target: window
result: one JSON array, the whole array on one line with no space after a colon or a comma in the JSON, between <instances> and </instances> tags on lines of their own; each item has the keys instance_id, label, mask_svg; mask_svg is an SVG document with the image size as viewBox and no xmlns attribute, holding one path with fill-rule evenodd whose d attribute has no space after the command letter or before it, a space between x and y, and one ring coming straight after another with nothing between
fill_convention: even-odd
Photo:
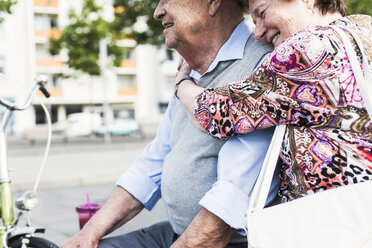
<instances>
[{"instance_id":1,"label":"window","mask_svg":"<svg viewBox=\"0 0 372 248\"><path fill-rule=\"evenodd\" d=\"M126 59L135 60L135 49L133 48L126 48L125 60Z\"/></svg>"},{"instance_id":2,"label":"window","mask_svg":"<svg viewBox=\"0 0 372 248\"><path fill-rule=\"evenodd\" d=\"M50 27L53 28L58 28L58 23L56 18L51 17L50 22Z\"/></svg>"},{"instance_id":3,"label":"window","mask_svg":"<svg viewBox=\"0 0 372 248\"><path fill-rule=\"evenodd\" d=\"M160 113L164 114L165 113L168 106L168 102L159 102L159 107Z\"/></svg>"},{"instance_id":4,"label":"window","mask_svg":"<svg viewBox=\"0 0 372 248\"><path fill-rule=\"evenodd\" d=\"M34 21L35 23L35 29L38 30L49 30L50 28L50 20L48 16L46 15L35 15Z\"/></svg>"},{"instance_id":5,"label":"window","mask_svg":"<svg viewBox=\"0 0 372 248\"><path fill-rule=\"evenodd\" d=\"M34 109L35 113L36 124L43 124L47 123L47 121L44 110L43 109L40 105L34 105ZM51 116L51 120L53 124L54 123L57 122L58 114L58 106L56 105L50 105L48 106L47 107L49 112Z\"/></svg>"},{"instance_id":6,"label":"window","mask_svg":"<svg viewBox=\"0 0 372 248\"><path fill-rule=\"evenodd\" d=\"M174 59L173 50L170 49L166 49L166 59L170 61L173 61Z\"/></svg>"},{"instance_id":7,"label":"window","mask_svg":"<svg viewBox=\"0 0 372 248\"><path fill-rule=\"evenodd\" d=\"M57 16L41 14L35 14L34 18L35 28L37 30L48 30L52 28L58 28L58 21Z\"/></svg>"},{"instance_id":8,"label":"window","mask_svg":"<svg viewBox=\"0 0 372 248\"><path fill-rule=\"evenodd\" d=\"M117 80L118 84L118 88L125 88L132 87L136 87L136 79L135 75L118 75Z\"/></svg>"},{"instance_id":9,"label":"window","mask_svg":"<svg viewBox=\"0 0 372 248\"><path fill-rule=\"evenodd\" d=\"M5 57L0 55L0 73L4 73L5 69L4 70L5 64Z\"/></svg>"},{"instance_id":10,"label":"window","mask_svg":"<svg viewBox=\"0 0 372 248\"><path fill-rule=\"evenodd\" d=\"M50 54L49 54L47 46L43 44L36 44L36 57L39 58L49 58L50 56Z\"/></svg>"},{"instance_id":11,"label":"window","mask_svg":"<svg viewBox=\"0 0 372 248\"><path fill-rule=\"evenodd\" d=\"M54 74L53 76L52 74L52 81L53 87L60 87L60 76L62 76L58 74Z\"/></svg>"},{"instance_id":12,"label":"window","mask_svg":"<svg viewBox=\"0 0 372 248\"><path fill-rule=\"evenodd\" d=\"M134 118L134 110L132 109L117 109L119 110L114 110L114 117L115 119L128 118Z\"/></svg>"}]
</instances>

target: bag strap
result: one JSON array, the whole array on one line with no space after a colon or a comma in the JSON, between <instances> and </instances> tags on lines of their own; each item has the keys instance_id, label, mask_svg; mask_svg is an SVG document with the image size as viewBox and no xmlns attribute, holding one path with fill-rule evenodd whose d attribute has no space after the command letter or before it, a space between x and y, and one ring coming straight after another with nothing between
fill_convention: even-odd
<instances>
[{"instance_id":1,"label":"bag strap","mask_svg":"<svg viewBox=\"0 0 372 248\"><path fill-rule=\"evenodd\" d=\"M369 64L364 52L363 45L359 37L355 33L355 32L346 27L341 28L335 25L330 25L331 28L338 33L342 40L346 50L346 52L349 58L355 78L358 83L362 97L369 115L372 119L372 102L370 98L372 97L372 77L371 72L369 68ZM347 30L351 35L352 35L358 46L360 50L362 57L362 63L363 71L362 71L360 63L357 58L356 53L350 40L343 29Z\"/></svg>"},{"instance_id":2,"label":"bag strap","mask_svg":"<svg viewBox=\"0 0 372 248\"><path fill-rule=\"evenodd\" d=\"M256 209L260 209L264 208L269 192L271 184L272 178L274 174L277 162L281 148L286 128L286 125L278 125L275 129L273 136L263 163L261 170L254 187L250 199L248 211L253 211Z\"/></svg>"},{"instance_id":3,"label":"bag strap","mask_svg":"<svg viewBox=\"0 0 372 248\"><path fill-rule=\"evenodd\" d=\"M255 247L255 242L253 233L255 229L250 225L253 223L249 221L250 215L254 213L256 209L260 209L264 208L266 202L268 197L272 179L274 174L281 147L286 129L286 125L280 125L276 127L273 136L266 155L259 175L256 182L251 195L248 209L246 214L248 221L247 220L248 238L248 247Z\"/></svg>"},{"instance_id":4,"label":"bag strap","mask_svg":"<svg viewBox=\"0 0 372 248\"><path fill-rule=\"evenodd\" d=\"M259 175L252 192L247 214L256 211L254 210L264 208L269 192L272 179L274 174L284 135L286 126L284 125L278 125L276 128L271 142L266 156ZM344 44L352 66L353 72L360 87L361 93L369 115L372 116L372 103L368 96L372 96L372 77L369 68L369 64L364 53L362 44L358 36L352 31L346 28L345 29L351 33L356 41L362 54L364 75L360 67L360 64L356 56L356 53L349 39L343 30L333 24L329 26L336 31L340 36Z\"/></svg>"}]
</instances>

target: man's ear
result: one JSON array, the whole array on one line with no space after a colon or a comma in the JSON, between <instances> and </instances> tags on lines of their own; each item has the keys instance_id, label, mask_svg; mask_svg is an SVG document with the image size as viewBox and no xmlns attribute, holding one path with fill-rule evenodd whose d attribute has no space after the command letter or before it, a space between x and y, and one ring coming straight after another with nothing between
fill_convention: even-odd
<instances>
[{"instance_id":1,"label":"man's ear","mask_svg":"<svg viewBox=\"0 0 372 248\"><path fill-rule=\"evenodd\" d=\"M208 10L210 15L213 16L215 15L219 8L221 4L222 3L220 2L224 0L206 0L208 1Z\"/></svg>"}]
</instances>

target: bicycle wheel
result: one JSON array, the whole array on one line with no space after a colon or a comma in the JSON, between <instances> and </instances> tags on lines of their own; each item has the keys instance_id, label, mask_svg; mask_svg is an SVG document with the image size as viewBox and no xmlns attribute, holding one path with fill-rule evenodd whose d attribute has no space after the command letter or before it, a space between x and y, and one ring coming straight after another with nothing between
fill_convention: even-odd
<instances>
[{"instance_id":1,"label":"bicycle wheel","mask_svg":"<svg viewBox=\"0 0 372 248\"><path fill-rule=\"evenodd\" d=\"M33 237L20 236L12 238L8 241L8 246L12 248L25 248L27 247L32 248L30 247L37 248L58 248L58 246L52 242L48 240L38 237Z\"/></svg>"}]
</instances>

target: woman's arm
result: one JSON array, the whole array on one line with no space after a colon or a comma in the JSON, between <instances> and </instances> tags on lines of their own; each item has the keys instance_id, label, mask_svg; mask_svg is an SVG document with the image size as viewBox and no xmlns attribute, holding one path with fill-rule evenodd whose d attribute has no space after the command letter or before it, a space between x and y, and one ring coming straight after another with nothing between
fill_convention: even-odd
<instances>
[{"instance_id":1,"label":"woman's arm","mask_svg":"<svg viewBox=\"0 0 372 248\"><path fill-rule=\"evenodd\" d=\"M187 63L183 60L181 60L178 67L178 71L176 75L176 85L174 91L177 98L183 103L189 118L189 119L193 125L202 131L207 132L199 124L194 117L195 97L201 93L205 89L196 85L189 76L191 69Z\"/></svg>"},{"instance_id":2,"label":"woman's arm","mask_svg":"<svg viewBox=\"0 0 372 248\"><path fill-rule=\"evenodd\" d=\"M326 51L324 44L315 36L308 39L303 45L308 47L312 57L303 51L299 51L290 41L282 44L281 49L275 50L266 61L249 76L236 83L213 89L203 89L186 80L181 83L178 90L178 97L184 104L189 114L193 116L202 127L213 136L221 138L243 134L252 131L282 124L292 124L304 126L309 125L326 125L335 124L334 114L335 106L332 102L328 101L328 92L339 92L339 85L335 85L331 91L323 88L324 80L332 80L331 76L335 77L336 71L331 64L322 64L321 61L330 61L331 54ZM283 51L287 53L282 55Z\"/></svg>"}]
</instances>

